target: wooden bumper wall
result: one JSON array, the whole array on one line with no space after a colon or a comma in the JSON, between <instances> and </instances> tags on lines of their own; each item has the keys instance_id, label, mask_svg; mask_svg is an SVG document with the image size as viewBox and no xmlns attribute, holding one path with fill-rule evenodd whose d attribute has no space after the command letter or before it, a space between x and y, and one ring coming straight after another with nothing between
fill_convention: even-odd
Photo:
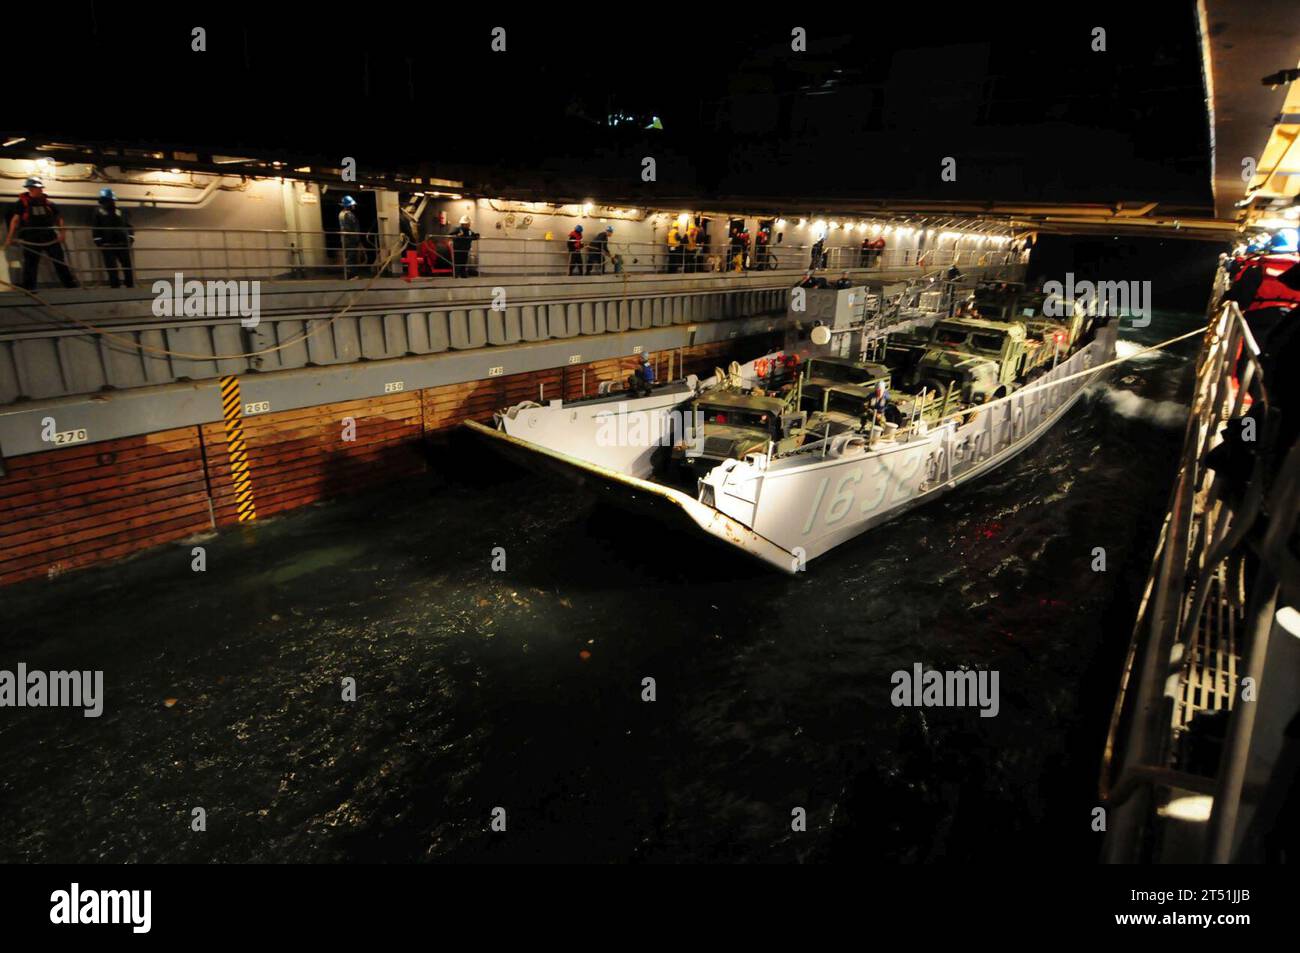
<instances>
[{"instance_id":1,"label":"wooden bumper wall","mask_svg":"<svg viewBox=\"0 0 1300 953\"><path fill-rule=\"evenodd\" d=\"M600 380L627 378L634 361L617 359L246 417L156 433L80 445L5 459L6 476L0 477L0 585L46 576L118 558L154 546L249 518L249 490L257 519L423 471L428 464L421 440L470 420L487 420L498 409L532 398L575 398L595 392ZM708 374L744 342L716 342L674 352L673 374ZM659 375L667 373L667 354L660 355Z\"/></svg>"}]
</instances>

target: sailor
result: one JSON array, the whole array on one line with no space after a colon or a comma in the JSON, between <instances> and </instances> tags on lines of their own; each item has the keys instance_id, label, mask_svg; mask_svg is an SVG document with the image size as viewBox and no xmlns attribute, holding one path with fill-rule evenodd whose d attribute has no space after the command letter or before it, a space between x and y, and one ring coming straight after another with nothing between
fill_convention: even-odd
<instances>
[{"instance_id":1,"label":"sailor","mask_svg":"<svg viewBox=\"0 0 1300 953\"><path fill-rule=\"evenodd\" d=\"M810 270L806 272L798 287L803 288L815 288L818 284L818 279L814 276Z\"/></svg>"},{"instance_id":2,"label":"sailor","mask_svg":"<svg viewBox=\"0 0 1300 953\"><path fill-rule=\"evenodd\" d=\"M896 407L892 403L886 383L882 380L877 382L873 392L864 405L862 417L862 430L873 424L882 424L888 421L896 422L900 417Z\"/></svg>"},{"instance_id":3,"label":"sailor","mask_svg":"<svg viewBox=\"0 0 1300 953\"><path fill-rule=\"evenodd\" d=\"M860 266L865 268L870 266L872 257L872 251L871 240L864 236L860 248Z\"/></svg>"},{"instance_id":4,"label":"sailor","mask_svg":"<svg viewBox=\"0 0 1300 953\"><path fill-rule=\"evenodd\" d=\"M642 354L629 382L629 388L634 396L640 394L649 396L651 392L651 386L655 380L655 373L649 354Z\"/></svg>"},{"instance_id":5,"label":"sailor","mask_svg":"<svg viewBox=\"0 0 1300 953\"><path fill-rule=\"evenodd\" d=\"M692 274L702 270L700 259L699 242L700 229L696 222L692 219L686 230L686 270Z\"/></svg>"},{"instance_id":6,"label":"sailor","mask_svg":"<svg viewBox=\"0 0 1300 953\"><path fill-rule=\"evenodd\" d=\"M1272 350L1271 339L1284 322L1289 322L1300 302L1300 235L1295 228L1283 228L1270 238L1263 252L1249 261L1231 287L1223 296L1223 301L1235 301L1241 309L1262 354L1267 356Z\"/></svg>"},{"instance_id":7,"label":"sailor","mask_svg":"<svg viewBox=\"0 0 1300 953\"><path fill-rule=\"evenodd\" d=\"M844 271L839 279L834 283L834 288L839 289L846 289L852 287L853 283L850 278L848 271Z\"/></svg>"},{"instance_id":8,"label":"sailor","mask_svg":"<svg viewBox=\"0 0 1300 953\"><path fill-rule=\"evenodd\" d=\"M360 223L355 211L357 203L355 199L348 194L341 199L338 217L338 225L344 260L344 278L356 277L365 261Z\"/></svg>"},{"instance_id":9,"label":"sailor","mask_svg":"<svg viewBox=\"0 0 1300 953\"><path fill-rule=\"evenodd\" d=\"M681 269L681 251L683 247L683 241L677 220L673 220L669 227L666 240L668 251L668 273L678 273Z\"/></svg>"},{"instance_id":10,"label":"sailor","mask_svg":"<svg viewBox=\"0 0 1300 953\"><path fill-rule=\"evenodd\" d=\"M612 256L609 249L609 239L614 229L612 225L607 225L602 231L598 233L588 246L586 270L588 274L604 274L605 259L609 257L612 262Z\"/></svg>"},{"instance_id":11,"label":"sailor","mask_svg":"<svg viewBox=\"0 0 1300 953\"><path fill-rule=\"evenodd\" d=\"M453 259L454 277L469 277L468 260L472 242L479 239L481 235L471 230L471 218L467 215L463 215L460 219L457 227L451 234L453 253Z\"/></svg>"},{"instance_id":12,"label":"sailor","mask_svg":"<svg viewBox=\"0 0 1300 953\"><path fill-rule=\"evenodd\" d=\"M878 237L870 243L872 254L871 265L879 265L886 246L886 240L882 237Z\"/></svg>"},{"instance_id":13,"label":"sailor","mask_svg":"<svg viewBox=\"0 0 1300 953\"><path fill-rule=\"evenodd\" d=\"M825 239L820 236L813 245L811 250L809 270L815 270L824 267L824 261L825 255L824 251Z\"/></svg>"},{"instance_id":14,"label":"sailor","mask_svg":"<svg viewBox=\"0 0 1300 953\"><path fill-rule=\"evenodd\" d=\"M581 275L583 270L583 258L582 254L583 242L583 228L582 224L577 224L567 236L566 243L569 255L568 262L568 275Z\"/></svg>"},{"instance_id":15,"label":"sailor","mask_svg":"<svg viewBox=\"0 0 1300 953\"><path fill-rule=\"evenodd\" d=\"M733 224L730 231L726 264L726 271L736 270L736 263L738 259L743 260L742 246L740 237L743 225Z\"/></svg>"},{"instance_id":16,"label":"sailor","mask_svg":"<svg viewBox=\"0 0 1300 953\"><path fill-rule=\"evenodd\" d=\"M9 227L4 244L6 248L17 238L22 247L22 287L28 290L35 290L40 260L47 257L52 263L57 276L65 287L75 287L77 283L67 264L64 246L66 233L62 215L44 193L43 181L36 177L28 177L25 182L26 192L21 194L12 208Z\"/></svg>"},{"instance_id":17,"label":"sailor","mask_svg":"<svg viewBox=\"0 0 1300 953\"><path fill-rule=\"evenodd\" d=\"M946 274L947 281L957 281L962 278L962 274L955 264L950 267Z\"/></svg>"},{"instance_id":18,"label":"sailor","mask_svg":"<svg viewBox=\"0 0 1300 953\"><path fill-rule=\"evenodd\" d=\"M94 213L92 235L94 243L100 249L111 288L118 288L123 282L128 289L134 287L131 254L131 245L134 239L134 231L126 210L117 208L115 194L111 188L104 187L99 192L99 203Z\"/></svg>"}]
</instances>

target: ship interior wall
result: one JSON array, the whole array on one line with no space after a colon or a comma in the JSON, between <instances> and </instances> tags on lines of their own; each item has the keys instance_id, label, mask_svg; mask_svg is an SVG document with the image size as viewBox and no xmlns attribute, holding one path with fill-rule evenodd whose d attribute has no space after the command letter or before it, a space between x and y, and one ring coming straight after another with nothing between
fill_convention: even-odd
<instances>
[{"instance_id":1,"label":"ship interior wall","mask_svg":"<svg viewBox=\"0 0 1300 953\"><path fill-rule=\"evenodd\" d=\"M231 442L225 423L218 422L10 457L0 478L0 585L59 574L234 524L239 521ZM466 419L487 421L495 411L525 400L575 398L596 393L601 380L623 381L631 371L633 358L617 358L247 417L240 422L256 514L259 519L326 499L372 488L426 471L433 453L447 452L442 438ZM732 359L747 360L780 345L778 334L695 345L657 356L660 376L706 375Z\"/></svg>"}]
</instances>

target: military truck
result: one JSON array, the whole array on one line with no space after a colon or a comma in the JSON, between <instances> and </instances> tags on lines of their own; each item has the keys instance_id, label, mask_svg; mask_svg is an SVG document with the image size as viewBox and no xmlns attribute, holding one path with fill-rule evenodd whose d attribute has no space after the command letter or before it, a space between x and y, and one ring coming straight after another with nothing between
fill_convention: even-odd
<instances>
[{"instance_id":1,"label":"military truck","mask_svg":"<svg viewBox=\"0 0 1300 953\"><path fill-rule=\"evenodd\" d=\"M672 461L691 467L698 474L706 473L726 459L743 459L747 454L767 451L770 442L782 450L794 448L802 439L800 428L806 418L804 414L790 413L790 399L724 390L702 396L691 402L692 421L696 432L688 439L679 440L672 448Z\"/></svg>"},{"instance_id":2,"label":"military truck","mask_svg":"<svg viewBox=\"0 0 1300 953\"><path fill-rule=\"evenodd\" d=\"M974 297L974 303L981 319L1024 323L1028 339L1043 341L1049 354L1059 346L1062 356L1075 346L1085 331L1088 316L1072 302L1058 299L1051 308L1047 307L1049 295L1042 291L1029 290L1022 283L1012 282L984 281L977 286Z\"/></svg>"},{"instance_id":3,"label":"military truck","mask_svg":"<svg viewBox=\"0 0 1300 953\"><path fill-rule=\"evenodd\" d=\"M928 349L913 372L916 389L946 394L950 385L954 394L962 403L975 404L1005 396L1032 370L1042 364L1043 342L1028 340L1024 325L1020 323L968 318L950 318L938 322L933 326Z\"/></svg>"},{"instance_id":4,"label":"military truck","mask_svg":"<svg viewBox=\"0 0 1300 953\"><path fill-rule=\"evenodd\" d=\"M877 383L883 381L888 387L891 376L889 368L881 364L838 357L813 357L806 363L802 385L801 406L811 414L833 410L858 416L864 403L871 396Z\"/></svg>"},{"instance_id":5,"label":"military truck","mask_svg":"<svg viewBox=\"0 0 1300 953\"><path fill-rule=\"evenodd\" d=\"M1018 305L1020 297L1025 293L1025 286L1018 282L983 280L977 284L974 293L974 304L982 318L990 320L1015 320L1020 313Z\"/></svg>"}]
</instances>

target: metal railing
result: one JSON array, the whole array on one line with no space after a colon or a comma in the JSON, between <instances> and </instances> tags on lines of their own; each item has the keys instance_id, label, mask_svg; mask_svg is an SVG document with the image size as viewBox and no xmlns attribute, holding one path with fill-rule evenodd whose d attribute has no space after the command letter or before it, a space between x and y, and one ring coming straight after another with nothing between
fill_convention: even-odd
<instances>
[{"instance_id":1,"label":"metal railing","mask_svg":"<svg viewBox=\"0 0 1300 953\"><path fill-rule=\"evenodd\" d=\"M1199 361L1181 463L1131 639L1102 760L1100 791L1110 817L1103 859L1121 862L1157 858L1146 855L1158 841L1177 853L1162 858L1222 862L1232 859L1257 703L1241 704L1238 698L1243 678L1262 679L1283 568L1264 540L1283 540L1294 532L1300 492L1300 447L1266 447L1273 433L1259 345L1235 302L1218 308ZM1261 430L1250 471L1235 475L1222 454L1234 444L1232 429L1251 419ZM1168 828L1169 802L1198 797L1212 808L1207 824ZM1211 745L1220 753L1207 761L1198 731L1217 715L1229 719L1222 737ZM1158 824L1167 836L1152 838Z\"/></svg>"},{"instance_id":2,"label":"metal railing","mask_svg":"<svg viewBox=\"0 0 1300 953\"><path fill-rule=\"evenodd\" d=\"M587 240L577 252L568 247L566 239L477 237L467 250L456 251L449 235L436 235L414 243L390 234L254 229L134 228L125 243L97 245L93 239L109 237L90 226L67 226L62 246L73 275L82 286L111 286L128 281L139 286L180 273L188 279L309 280L373 277L380 265L387 261L386 275L406 274L406 256L414 254L421 278L563 276L694 273L713 274L771 271L806 272L814 263L813 246L784 243L749 249L723 241L671 247L665 242L610 241L603 247ZM834 245L819 250L816 271L997 266L1019 261L1016 254L996 246L972 249L926 249L900 248L865 251L857 245ZM21 232L6 253L10 282L19 284L26 249L38 255L37 281L42 287L56 284L48 242L23 245Z\"/></svg>"},{"instance_id":3,"label":"metal railing","mask_svg":"<svg viewBox=\"0 0 1300 953\"><path fill-rule=\"evenodd\" d=\"M111 230L84 226L67 226L62 244L68 265L79 284L90 286L115 286L119 283L145 284L180 273L188 279L260 279L265 280L334 279L374 276L376 266L397 250L403 239L363 232L333 232L260 229L207 229L139 227L114 237ZM18 274L29 251L39 256L37 279L41 285L55 284L50 242L24 243L21 231L6 251L11 283L19 284Z\"/></svg>"}]
</instances>

